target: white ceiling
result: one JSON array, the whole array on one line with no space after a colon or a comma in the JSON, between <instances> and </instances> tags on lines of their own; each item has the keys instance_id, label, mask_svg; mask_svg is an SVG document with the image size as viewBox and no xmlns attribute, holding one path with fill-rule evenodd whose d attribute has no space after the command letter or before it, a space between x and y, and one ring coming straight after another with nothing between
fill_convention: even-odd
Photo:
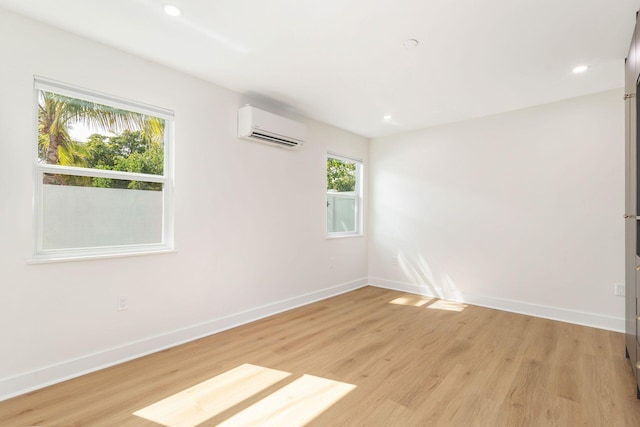
<instances>
[{"instance_id":1,"label":"white ceiling","mask_svg":"<svg viewBox=\"0 0 640 427\"><path fill-rule=\"evenodd\" d=\"M0 0L0 6L163 64L269 103L368 137L374 137L513 110L623 86L623 66L640 0L165 0ZM173 19L162 12L165 3L175 4L183 11L181 16ZM581 63L590 67L586 74L574 75L571 69ZM416 49L403 48L402 43L411 37L420 41Z\"/></svg>"}]
</instances>

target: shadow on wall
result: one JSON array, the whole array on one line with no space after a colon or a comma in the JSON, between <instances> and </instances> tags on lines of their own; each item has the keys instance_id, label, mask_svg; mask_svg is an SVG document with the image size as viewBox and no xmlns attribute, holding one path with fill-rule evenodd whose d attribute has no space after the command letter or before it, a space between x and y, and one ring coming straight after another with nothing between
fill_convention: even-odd
<instances>
[{"instance_id":1,"label":"shadow on wall","mask_svg":"<svg viewBox=\"0 0 640 427\"><path fill-rule=\"evenodd\" d=\"M435 276L432 269L427 261L422 254L418 254L413 260L401 250L396 254L398 264L405 276L409 279L409 283L417 285L421 294L432 297L455 301L463 301L462 295L453 279L446 273L440 274L439 279Z\"/></svg>"}]
</instances>

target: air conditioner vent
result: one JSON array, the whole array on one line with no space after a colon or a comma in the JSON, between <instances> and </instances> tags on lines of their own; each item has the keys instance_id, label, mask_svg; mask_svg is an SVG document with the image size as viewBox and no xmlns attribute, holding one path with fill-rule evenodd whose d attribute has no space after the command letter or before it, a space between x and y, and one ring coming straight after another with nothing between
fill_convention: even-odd
<instances>
[{"instance_id":1,"label":"air conditioner vent","mask_svg":"<svg viewBox=\"0 0 640 427\"><path fill-rule=\"evenodd\" d=\"M299 148L303 145L306 134L306 125L248 105L239 109L238 114L238 137L243 139L266 143L283 148L288 148L290 149Z\"/></svg>"},{"instance_id":2,"label":"air conditioner vent","mask_svg":"<svg viewBox=\"0 0 640 427\"><path fill-rule=\"evenodd\" d=\"M277 144L281 144L290 147L294 147L298 146L301 142L293 141L264 134L259 133L254 131L251 137L263 140L269 142Z\"/></svg>"}]
</instances>

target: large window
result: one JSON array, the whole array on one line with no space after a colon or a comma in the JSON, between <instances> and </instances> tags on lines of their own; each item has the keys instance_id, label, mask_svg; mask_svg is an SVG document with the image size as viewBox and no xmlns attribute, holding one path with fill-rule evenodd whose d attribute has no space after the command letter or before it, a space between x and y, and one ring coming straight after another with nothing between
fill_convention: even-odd
<instances>
[{"instance_id":1,"label":"large window","mask_svg":"<svg viewBox=\"0 0 640 427\"><path fill-rule=\"evenodd\" d=\"M173 112L76 88L37 77L34 86L37 115L37 153L35 165L35 258L46 260L146 253L173 249L171 149Z\"/></svg>"},{"instance_id":2,"label":"large window","mask_svg":"<svg viewBox=\"0 0 640 427\"><path fill-rule=\"evenodd\" d=\"M329 237L361 235L361 206L362 202L361 189L362 161L332 154L328 154L327 159L327 233Z\"/></svg>"}]
</instances>

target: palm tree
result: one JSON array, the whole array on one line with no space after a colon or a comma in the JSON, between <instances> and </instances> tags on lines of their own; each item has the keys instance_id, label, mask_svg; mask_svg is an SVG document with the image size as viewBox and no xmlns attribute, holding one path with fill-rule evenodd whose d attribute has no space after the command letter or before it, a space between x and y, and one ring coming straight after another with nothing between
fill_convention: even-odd
<instances>
[{"instance_id":1,"label":"palm tree","mask_svg":"<svg viewBox=\"0 0 640 427\"><path fill-rule=\"evenodd\" d=\"M92 155L84 144L74 141L69 141L60 145L58 151L58 160L59 164L64 166L89 167L89 161ZM63 176L59 175L50 175L55 177L57 183L75 186L91 186L94 178L83 176L77 176L67 175ZM51 178L52 182L54 178Z\"/></svg>"},{"instance_id":2,"label":"palm tree","mask_svg":"<svg viewBox=\"0 0 640 427\"><path fill-rule=\"evenodd\" d=\"M40 158L47 164L63 164L80 166L78 157L70 154L80 152L74 144L68 132L69 125L81 123L90 128L100 131L120 132L125 129L135 128L142 129L150 143L159 139L164 129L164 122L159 119L141 114L111 107L46 91L40 91L39 96L38 120ZM62 177L46 173L43 182L53 184L61 184L65 181Z\"/></svg>"},{"instance_id":3,"label":"palm tree","mask_svg":"<svg viewBox=\"0 0 640 427\"><path fill-rule=\"evenodd\" d=\"M60 165L82 167L87 167L90 154L87 148L84 144L73 141L69 141L62 144L58 147L58 161Z\"/></svg>"}]
</instances>

